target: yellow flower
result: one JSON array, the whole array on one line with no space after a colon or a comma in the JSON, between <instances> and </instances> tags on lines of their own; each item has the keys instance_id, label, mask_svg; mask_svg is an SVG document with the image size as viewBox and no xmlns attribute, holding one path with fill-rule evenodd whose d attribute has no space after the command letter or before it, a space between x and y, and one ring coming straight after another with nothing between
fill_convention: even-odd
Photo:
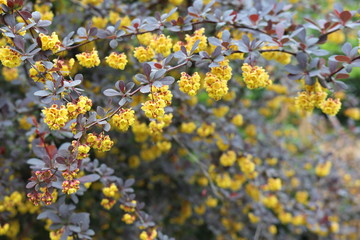
<instances>
[{"instance_id":1,"label":"yellow flower","mask_svg":"<svg viewBox=\"0 0 360 240\"><path fill-rule=\"evenodd\" d=\"M294 216L292 219L292 224L296 226L304 225L306 223L306 219L304 215L296 215L298 216Z\"/></svg>"},{"instance_id":2,"label":"yellow flower","mask_svg":"<svg viewBox=\"0 0 360 240\"><path fill-rule=\"evenodd\" d=\"M223 189L230 188L231 186L232 181L229 174L229 173L225 172L227 173L219 174L217 174L215 178L215 181L217 185L221 188L225 188Z\"/></svg>"},{"instance_id":3,"label":"yellow flower","mask_svg":"<svg viewBox=\"0 0 360 240\"><path fill-rule=\"evenodd\" d=\"M248 158L250 157L242 157L238 159L239 165L240 168L243 173L248 174L249 174L255 171L255 164Z\"/></svg>"},{"instance_id":4,"label":"yellow flower","mask_svg":"<svg viewBox=\"0 0 360 240\"><path fill-rule=\"evenodd\" d=\"M72 103L71 102L67 103L66 107L68 111L68 117L71 119L75 119L80 114L84 114L89 111L90 111L92 104L92 100L85 96L80 96L76 104Z\"/></svg>"},{"instance_id":5,"label":"yellow flower","mask_svg":"<svg viewBox=\"0 0 360 240\"><path fill-rule=\"evenodd\" d=\"M187 51L190 51L196 41L200 40L198 47L195 51L195 53L197 53L201 51L205 51L207 47L207 37L204 35L205 29L203 28L196 30L192 36L186 34L185 39L187 42L186 47Z\"/></svg>"},{"instance_id":6,"label":"yellow flower","mask_svg":"<svg viewBox=\"0 0 360 240\"><path fill-rule=\"evenodd\" d=\"M216 127L215 123L209 124L204 123L197 129L197 133L199 136L204 138L209 136L215 132L215 125Z\"/></svg>"},{"instance_id":7,"label":"yellow flower","mask_svg":"<svg viewBox=\"0 0 360 240\"><path fill-rule=\"evenodd\" d=\"M195 96L197 92L200 88L200 77L198 73L196 72L191 76L188 74L182 71L180 80L178 81L179 87L182 92L186 93L190 96Z\"/></svg>"},{"instance_id":8,"label":"yellow flower","mask_svg":"<svg viewBox=\"0 0 360 240\"><path fill-rule=\"evenodd\" d=\"M214 110L213 111L214 116L219 117L217 118L222 118L227 114L230 109L228 106L221 106L217 108L212 109Z\"/></svg>"},{"instance_id":9,"label":"yellow flower","mask_svg":"<svg viewBox=\"0 0 360 240\"><path fill-rule=\"evenodd\" d=\"M135 120L134 110L130 109L122 109L121 108L120 113L114 115L111 119L110 123L118 129L124 132L128 130L128 128L134 124Z\"/></svg>"},{"instance_id":10,"label":"yellow flower","mask_svg":"<svg viewBox=\"0 0 360 240\"><path fill-rule=\"evenodd\" d=\"M274 235L277 234L277 227L274 225L270 225L268 229L270 233Z\"/></svg>"},{"instance_id":11,"label":"yellow flower","mask_svg":"<svg viewBox=\"0 0 360 240\"><path fill-rule=\"evenodd\" d=\"M271 191L277 191L281 190L282 186L282 183L280 178L269 178L268 181L267 185L267 189Z\"/></svg>"},{"instance_id":12,"label":"yellow flower","mask_svg":"<svg viewBox=\"0 0 360 240\"><path fill-rule=\"evenodd\" d=\"M345 35L343 31L339 30L337 31L336 31L332 33L327 36L327 40L332 43L339 44L343 43L345 40Z\"/></svg>"},{"instance_id":13,"label":"yellow flower","mask_svg":"<svg viewBox=\"0 0 360 240\"><path fill-rule=\"evenodd\" d=\"M131 224L136 220L136 216L134 215L132 215L128 213L127 213L123 215L122 220L123 221L127 224Z\"/></svg>"},{"instance_id":14,"label":"yellow flower","mask_svg":"<svg viewBox=\"0 0 360 240\"><path fill-rule=\"evenodd\" d=\"M18 72L17 68L13 68L3 67L2 70L2 74L5 80L9 82L10 82L18 78Z\"/></svg>"},{"instance_id":15,"label":"yellow flower","mask_svg":"<svg viewBox=\"0 0 360 240\"><path fill-rule=\"evenodd\" d=\"M0 60L3 65L9 68L11 68L18 67L21 63L21 54L11 49L7 46L3 47L0 47Z\"/></svg>"},{"instance_id":16,"label":"yellow flower","mask_svg":"<svg viewBox=\"0 0 360 240\"><path fill-rule=\"evenodd\" d=\"M38 4L34 5L34 10L40 12L41 14L41 20L47 20L52 21L54 16L53 12L51 10L51 6L46 4L40 5L36 5Z\"/></svg>"},{"instance_id":17,"label":"yellow flower","mask_svg":"<svg viewBox=\"0 0 360 240\"><path fill-rule=\"evenodd\" d=\"M324 177L328 175L329 175L332 165L331 161L327 161L324 163L320 163L316 166L315 171L316 175L320 177Z\"/></svg>"},{"instance_id":18,"label":"yellow flower","mask_svg":"<svg viewBox=\"0 0 360 240\"><path fill-rule=\"evenodd\" d=\"M206 205L213 208L214 207L216 207L218 203L218 200L215 198L211 196L209 196L206 200Z\"/></svg>"},{"instance_id":19,"label":"yellow flower","mask_svg":"<svg viewBox=\"0 0 360 240\"><path fill-rule=\"evenodd\" d=\"M172 41L170 37L169 36L165 37L166 36L162 34L152 39L150 43L151 49L152 47L155 51L156 52L161 54L165 57L167 57L171 52L172 45Z\"/></svg>"},{"instance_id":20,"label":"yellow flower","mask_svg":"<svg viewBox=\"0 0 360 240\"><path fill-rule=\"evenodd\" d=\"M91 68L99 65L100 64L100 60L98 55L98 51L94 49L92 51L88 53L89 52L84 52L76 55L77 60L78 60L80 65L87 68Z\"/></svg>"},{"instance_id":21,"label":"yellow flower","mask_svg":"<svg viewBox=\"0 0 360 240\"><path fill-rule=\"evenodd\" d=\"M140 239L141 240L154 240L157 236L157 231L154 229L153 228L150 232L148 231L142 231L139 237Z\"/></svg>"},{"instance_id":22,"label":"yellow flower","mask_svg":"<svg viewBox=\"0 0 360 240\"><path fill-rule=\"evenodd\" d=\"M308 202L308 196L309 196L308 192L304 191L297 191L295 195L295 197L296 201L302 204L306 205Z\"/></svg>"},{"instance_id":23,"label":"yellow flower","mask_svg":"<svg viewBox=\"0 0 360 240\"><path fill-rule=\"evenodd\" d=\"M360 109L358 108L349 108L345 110L344 113L344 114L350 118L354 119L355 120L360 120Z\"/></svg>"},{"instance_id":24,"label":"yellow flower","mask_svg":"<svg viewBox=\"0 0 360 240\"><path fill-rule=\"evenodd\" d=\"M181 124L180 129L181 132L191 134L189 133L193 133L196 128L196 124L193 122L189 122L187 123L185 122Z\"/></svg>"},{"instance_id":25,"label":"yellow flower","mask_svg":"<svg viewBox=\"0 0 360 240\"><path fill-rule=\"evenodd\" d=\"M284 65L289 64L291 61L291 54L286 53L278 51L274 51L270 52L264 52L260 54L267 60L274 60ZM266 46L261 49L266 50L274 50L279 49L279 47L275 46Z\"/></svg>"},{"instance_id":26,"label":"yellow flower","mask_svg":"<svg viewBox=\"0 0 360 240\"><path fill-rule=\"evenodd\" d=\"M91 20L92 22L94 27L101 28L105 28L107 24L108 20L107 18L104 18L100 16L93 16Z\"/></svg>"},{"instance_id":27,"label":"yellow flower","mask_svg":"<svg viewBox=\"0 0 360 240\"><path fill-rule=\"evenodd\" d=\"M137 38L140 44L147 46L151 43L151 41L154 37L154 35L153 34L149 32L150 33L139 34L138 33Z\"/></svg>"},{"instance_id":28,"label":"yellow flower","mask_svg":"<svg viewBox=\"0 0 360 240\"><path fill-rule=\"evenodd\" d=\"M47 108L45 107L42 111L42 112L44 115L44 122L48 125L51 130L59 130L62 126L63 128L68 120L68 110L63 105L59 107L55 104L50 107L51 108Z\"/></svg>"},{"instance_id":29,"label":"yellow flower","mask_svg":"<svg viewBox=\"0 0 360 240\"><path fill-rule=\"evenodd\" d=\"M246 63L244 63L241 69L242 69L243 73L242 74L243 79L246 85L249 89L262 88L266 87L272 84L272 82L269 78L269 76L262 67L255 66L253 67Z\"/></svg>"},{"instance_id":30,"label":"yellow flower","mask_svg":"<svg viewBox=\"0 0 360 240\"><path fill-rule=\"evenodd\" d=\"M217 101L218 100L219 100L225 95L228 93L227 81L219 79L216 75L213 74L208 72L204 80L204 86L210 98L212 98Z\"/></svg>"},{"instance_id":31,"label":"yellow flower","mask_svg":"<svg viewBox=\"0 0 360 240\"><path fill-rule=\"evenodd\" d=\"M276 196L274 195L270 195L268 196L263 198L262 201L262 203L266 206L264 207L271 208L275 208L278 204L278 200Z\"/></svg>"},{"instance_id":32,"label":"yellow flower","mask_svg":"<svg viewBox=\"0 0 360 240\"><path fill-rule=\"evenodd\" d=\"M41 41L42 47L41 45L42 50L46 51L47 50L51 50L53 53L57 52L60 48L61 43L59 39L57 34L54 31L51 36L46 35L42 33L39 34L39 36Z\"/></svg>"},{"instance_id":33,"label":"yellow flower","mask_svg":"<svg viewBox=\"0 0 360 240\"><path fill-rule=\"evenodd\" d=\"M258 223L260 219L259 217L254 215L254 214L250 212L249 214L248 212L248 216L251 223Z\"/></svg>"},{"instance_id":34,"label":"yellow flower","mask_svg":"<svg viewBox=\"0 0 360 240\"><path fill-rule=\"evenodd\" d=\"M231 79L232 75L232 69L229 64L229 60L226 60L219 62L220 66L216 67L212 67L211 69L211 73L217 77L222 80L226 80L227 81Z\"/></svg>"},{"instance_id":35,"label":"yellow flower","mask_svg":"<svg viewBox=\"0 0 360 240\"><path fill-rule=\"evenodd\" d=\"M225 167L229 167L233 165L235 163L236 159L236 153L233 151L228 151L224 153L223 153L220 158L220 164Z\"/></svg>"},{"instance_id":36,"label":"yellow flower","mask_svg":"<svg viewBox=\"0 0 360 240\"><path fill-rule=\"evenodd\" d=\"M112 184L108 187L104 187L102 190L102 191L104 195L104 196L114 198L116 197L116 195L119 191L116 185L114 184L116 183L110 183Z\"/></svg>"},{"instance_id":37,"label":"yellow flower","mask_svg":"<svg viewBox=\"0 0 360 240\"><path fill-rule=\"evenodd\" d=\"M5 235L8 231L10 227L9 223L4 223L6 224L0 225L0 236L3 235Z\"/></svg>"},{"instance_id":38,"label":"yellow flower","mask_svg":"<svg viewBox=\"0 0 360 240\"><path fill-rule=\"evenodd\" d=\"M292 214L287 212L281 212L278 217L281 223L286 224L290 223L292 220Z\"/></svg>"},{"instance_id":39,"label":"yellow flower","mask_svg":"<svg viewBox=\"0 0 360 240\"><path fill-rule=\"evenodd\" d=\"M68 194L68 195L78 192L76 191L80 188L79 184L80 186L80 181L78 180L65 180L64 182L63 180L62 187L62 192Z\"/></svg>"},{"instance_id":40,"label":"yellow flower","mask_svg":"<svg viewBox=\"0 0 360 240\"><path fill-rule=\"evenodd\" d=\"M159 87L152 86L152 90L150 94L149 95L150 100L146 101L141 108L145 113L145 115L149 118L158 119L164 116L165 112L164 108L170 104L172 99L172 94L167 85L163 86L159 88Z\"/></svg>"},{"instance_id":41,"label":"yellow flower","mask_svg":"<svg viewBox=\"0 0 360 240\"><path fill-rule=\"evenodd\" d=\"M106 59L106 63L111 67L117 69L124 70L125 67L128 61L126 55L123 53L119 54L115 52L112 52L110 55L105 58Z\"/></svg>"},{"instance_id":42,"label":"yellow flower","mask_svg":"<svg viewBox=\"0 0 360 240\"><path fill-rule=\"evenodd\" d=\"M0 4L3 4L7 6L7 0L0 0ZM0 13L3 13L3 11L1 7L0 8Z\"/></svg>"},{"instance_id":43,"label":"yellow flower","mask_svg":"<svg viewBox=\"0 0 360 240\"><path fill-rule=\"evenodd\" d=\"M338 98L336 99L329 98L321 104L320 107L323 113L324 113L328 115L336 115L339 111L341 107L341 103L339 99Z\"/></svg>"},{"instance_id":44,"label":"yellow flower","mask_svg":"<svg viewBox=\"0 0 360 240\"><path fill-rule=\"evenodd\" d=\"M134 51L134 56L139 62L143 62L150 61L154 58L155 54L154 50L150 47L143 48L145 47L141 46L140 47L136 47Z\"/></svg>"},{"instance_id":45,"label":"yellow flower","mask_svg":"<svg viewBox=\"0 0 360 240\"><path fill-rule=\"evenodd\" d=\"M240 114L238 114L234 116L231 121L235 126L242 126L243 124L243 116Z\"/></svg>"}]
</instances>

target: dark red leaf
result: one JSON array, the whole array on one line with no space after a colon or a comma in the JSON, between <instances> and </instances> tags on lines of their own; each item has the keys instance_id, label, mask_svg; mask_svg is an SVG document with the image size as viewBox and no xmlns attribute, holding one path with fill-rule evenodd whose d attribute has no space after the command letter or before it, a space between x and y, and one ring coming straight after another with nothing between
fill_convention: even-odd
<instances>
[{"instance_id":1,"label":"dark red leaf","mask_svg":"<svg viewBox=\"0 0 360 240\"><path fill-rule=\"evenodd\" d=\"M7 1L7 6L12 9L14 8L14 2L10 0Z\"/></svg>"},{"instance_id":2,"label":"dark red leaf","mask_svg":"<svg viewBox=\"0 0 360 240\"><path fill-rule=\"evenodd\" d=\"M51 155L49 157L52 159L55 154L57 153L57 149L55 145L48 145L47 147L48 153Z\"/></svg>"},{"instance_id":3,"label":"dark red leaf","mask_svg":"<svg viewBox=\"0 0 360 240\"><path fill-rule=\"evenodd\" d=\"M345 79L349 78L350 75L345 73L340 73L336 75L336 79Z\"/></svg>"},{"instance_id":4,"label":"dark red leaf","mask_svg":"<svg viewBox=\"0 0 360 240\"><path fill-rule=\"evenodd\" d=\"M163 66L159 63L155 63L154 66L159 69L163 68L161 67Z\"/></svg>"},{"instance_id":5,"label":"dark red leaf","mask_svg":"<svg viewBox=\"0 0 360 240\"><path fill-rule=\"evenodd\" d=\"M348 64L351 60L352 59L348 57L343 55L337 55L339 56L335 56L335 59L340 62L348 62Z\"/></svg>"},{"instance_id":6,"label":"dark red leaf","mask_svg":"<svg viewBox=\"0 0 360 240\"><path fill-rule=\"evenodd\" d=\"M254 23L256 23L259 19L259 15L255 14L253 14L249 16L249 19Z\"/></svg>"},{"instance_id":7,"label":"dark red leaf","mask_svg":"<svg viewBox=\"0 0 360 240\"><path fill-rule=\"evenodd\" d=\"M352 16L350 12L348 11L344 11L340 13L340 18L343 22L344 23L345 23L350 20Z\"/></svg>"},{"instance_id":8,"label":"dark red leaf","mask_svg":"<svg viewBox=\"0 0 360 240\"><path fill-rule=\"evenodd\" d=\"M20 13L26 20L32 17L31 13L27 11L19 11Z\"/></svg>"}]
</instances>

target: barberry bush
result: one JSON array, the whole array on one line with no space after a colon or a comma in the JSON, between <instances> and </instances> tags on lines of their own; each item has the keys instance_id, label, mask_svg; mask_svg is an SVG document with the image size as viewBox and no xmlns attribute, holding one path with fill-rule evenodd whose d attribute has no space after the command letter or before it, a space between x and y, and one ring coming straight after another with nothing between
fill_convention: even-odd
<instances>
[{"instance_id":1,"label":"barberry bush","mask_svg":"<svg viewBox=\"0 0 360 240\"><path fill-rule=\"evenodd\" d=\"M277 1L273 0L225 1L145 0L135 1L103 0L71 0L45 1L1 0L1 21L0 58L1 63L0 114L0 239L124 239L159 240L182 239L186 240L305 239L358 239L360 226L359 119L359 66L360 11L357 0L336 4L329 0L315 2L303 0Z\"/></svg>"}]
</instances>

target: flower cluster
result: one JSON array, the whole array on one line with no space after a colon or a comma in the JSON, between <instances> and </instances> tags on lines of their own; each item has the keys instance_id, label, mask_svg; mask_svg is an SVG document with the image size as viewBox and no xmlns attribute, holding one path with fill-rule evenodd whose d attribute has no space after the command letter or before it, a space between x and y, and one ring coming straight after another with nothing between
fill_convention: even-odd
<instances>
[{"instance_id":1,"label":"flower cluster","mask_svg":"<svg viewBox=\"0 0 360 240\"><path fill-rule=\"evenodd\" d=\"M79 142L74 140L73 142L72 140L72 145L74 148L74 150L72 151L76 152L77 150L77 159L83 159L89 156L88 155L88 154L90 150L90 146L89 146L86 144L82 144Z\"/></svg>"},{"instance_id":2,"label":"flower cluster","mask_svg":"<svg viewBox=\"0 0 360 240\"><path fill-rule=\"evenodd\" d=\"M215 100L220 100L223 96L227 94L228 92L227 80L218 78L217 76L209 72L207 72L204 81L204 86L209 96Z\"/></svg>"},{"instance_id":3,"label":"flower cluster","mask_svg":"<svg viewBox=\"0 0 360 240\"><path fill-rule=\"evenodd\" d=\"M102 199L101 204L104 208L109 210L110 209L115 205L117 198L118 200L120 196L118 188L115 183L111 183L108 187L104 187L102 190L102 191L104 195L106 197Z\"/></svg>"},{"instance_id":4,"label":"flower cluster","mask_svg":"<svg viewBox=\"0 0 360 240\"><path fill-rule=\"evenodd\" d=\"M39 37L41 41L41 46L42 50L50 50L54 53L58 51L60 49L61 45L61 43L56 32L54 32L50 35L52 36L46 35L42 33L39 34Z\"/></svg>"},{"instance_id":5,"label":"flower cluster","mask_svg":"<svg viewBox=\"0 0 360 240\"><path fill-rule=\"evenodd\" d=\"M224 153L223 153L220 158L220 164L225 167L229 167L233 165L235 163L236 159L236 153L233 151L229 151Z\"/></svg>"},{"instance_id":6,"label":"flower cluster","mask_svg":"<svg viewBox=\"0 0 360 240\"><path fill-rule=\"evenodd\" d=\"M54 14L51 10L51 5L49 4L44 4L40 5L36 5L34 6L34 10L38 11L39 13L40 11L41 16L41 20L45 20L52 21L54 16Z\"/></svg>"},{"instance_id":7,"label":"flower cluster","mask_svg":"<svg viewBox=\"0 0 360 240\"><path fill-rule=\"evenodd\" d=\"M263 88L268 86L272 84L272 82L269 78L269 76L263 68L258 66L250 66L250 65L246 63L245 62L241 68L242 72L243 70L242 76L244 81L246 85L249 89Z\"/></svg>"},{"instance_id":8,"label":"flower cluster","mask_svg":"<svg viewBox=\"0 0 360 240\"><path fill-rule=\"evenodd\" d=\"M312 112L315 107L319 108L321 109L323 113L330 115L336 115L340 109L341 107L341 103L339 99L337 99L327 98L327 93L321 86L317 81L314 85L310 86L306 86L306 87L305 91L299 92L297 97L295 99L295 103L298 108L310 112Z\"/></svg>"},{"instance_id":9,"label":"flower cluster","mask_svg":"<svg viewBox=\"0 0 360 240\"><path fill-rule=\"evenodd\" d=\"M91 133L87 135L87 144L94 149L95 149L101 152L109 151L113 145L114 143L110 138L108 135L105 135L102 133L97 136L95 134Z\"/></svg>"},{"instance_id":10,"label":"flower cluster","mask_svg":"<svg viewBox=\"0 0 360 240\"><path fill-rule=\"evenodd\" d=\"M71 58L67 60L54 59L54 65L61 70L59 70L63 76L69 76L73 67L75 62L74 58Z\"/></svg>"},{"instance_id":11,"label":"flower cluster","mask_svg":"<svg viewBox=\"0 0 360 240\"><path fill-rule=\"evenodd\" d=\"M145 113L145 114L148 118L157 119L163 116L164 116L165 112L164 108L169 105L171 104L172 96L173 96L167 85L163 85L165 86L159 87L152 86L152 89L150 94L149 95L150 100L146 101L141 108Z\"/></svg>"},{"instance_id":12,"label":"flower cluster","mask_svg":"<svg viewBox=\"0 0 360 240\"><path fill-rule=\"evenodd\" d=\"M329 21L339 30L331 35L315 27L306 32L284 5L277 2L257 1L258 9L278 9L262 14L254 12L252 3L234 9L231 1L196 1L170 0L153 8L153 1L144 0L137 3L96 0L81 0L69 5L68 1L30 1L0 0L9 6L0 10L4 19L1 29L0 52L4 88L1 88L0 119L2 142L0 146L0 183L7 183L6 187L0 186L0 235L10 239L44 238L43 231L37 231L41 225L26 221L35 218L29 214L41 214L52 239L108 239L137 237L142 240L167 239L186 239L206 233L204 238L220 240L253 238L252 234L261 228L261 239L295 239L303 237L346 239L357 239L353 232L358 223L355 203L359 194L360 181L353 163L354 148L341 138L326 142L332 132L329 128L333 125L350 126L343 134L350 136L357 133L360 116L357 97L346 98L351 92L339 91L328 97L326 81L332 81L335 86L344 87L339 80L346 77L358 59L357 48L344 45L342 55L328 56L331 61L322 56L323 48L328 50L326 35L331 43L344 41L352 37L356 12L339 6ZM348 119L327 118L316 113L312 117L297 108L313 111L316 107L331 116L339 111L342 103L347 109L344 114ZM295 79L305 75L308 70L312 87L303 83L303 90L295 100L292 95L300 85ZM33 170L26 184L25 165ZM174 235L169 237L160 232L158 226ZM315 79L318 72L329 79ZM341 159L341 164L332 165L333 159ZM263 19L270 19L275 24L264 24ZM26 186L26 194L16 192ZM88 215L98 211L102 217ZM39 117L38 108L46 105ZM268 88L260 91L246 91L250 89ZM48 26L54 17L56 26ZM155 216L149 216L146 212L149 208ZM108 89L116 79L115 89ZM255 64L263 62L268 65L261 67ZM111 224L110 219L116 219L118 224ZM139 232L126 230L135 227ZM343 207L351 214L343 214ZM8 159L17 159L16 165ZM353 138L355 147L360 144ZM135 199L145 199L145 204ZM344 28L351 35L343 34Z\"/></svg>"},{"instance_id":13,"label":"flower cluster","mask_svg":"<svg viewBox=\"0 0 360 240\"><path fill-rule=\"evenodd\" d=\"M168 36L166 37L165 35L161 34L161 35L154 37L150 42L150 47L156 51L154 52L161 54L165 57L167 57L171 52L172 45L172 41L170 37Z\"/></svg>"},{"instance_id":14,"label":"flower cluster","mask_svg":"<svg viewBox=\"0 0 360 240\"><path fill-rule=\"evenodd\" d=\"M44 83L48 80L53 81L52 71L47 70L41 61L37 61L29 70L29 75L35 82L39 82Z\"/></svg>"},{"instance_id":15,"label":"flower cluster","mask_svg":"<svg viewBox=\"0 0 360 240\"><path fill-rule=\"evenodd\" d=\"M291 54L279 51L271 51L267 52L262 52L261 55L267 60L274 60L284 65L289 64L291 61ZM275 50L280 49L276 46L265 46L261 49L266 50Z\"/></svg>"},{"instance_id":16,"label":"flower cluster","mask_svg":"<svg viewBox=\"0 0 360 240\"><path fill-rule=\"evenodd\" d=\"M73 180L69 181L65 180L67 181L63 181L62 186L62 192L69 195L77 192L80 187L79 184L80 186L80 181L78 180Z\"/></svg>"},{"instance_id":17,"label":"flower cluster","mask_svg":"<svg viewBox=\"0 0 360 240\"><path fill-rule=\"evenodd\" d=\"M21 62L22 62L21 58L21 54L15 51L9 47L7 46L3 47L0 47L0 60L3 65L7 67L12 68L20 66Z\"/></svg>"},{"instance_id":18,"label":"flower cluster","mask_svg":"<svg viewBox=\"0 0 360 240\"><path fill-rule=\"evenodd\" d=\"M197 129L197 133L200 137L205 138L213 134L215 131L216 124L214 123L208 124L204 123Z\"/></svg>"},{"instance_id":19,"label":"flower cluster","mask_svg":"<svg viewBox=\"0 0 360 240\"><path fill-rule=\"evenodd\" d=\"M19 75L17 68L13 68L3 67L2 70L2 74L5 80L9 82L10 82L17 79Z\"/></svg>"},{"instance_id":20,"label":"flower cluster","mask_svg":"<svg viewBox=\"0 0 360 240\"><path fill-rule=\"evenodd\" d=\"M44 122L48 125L51 130L58 130L63 127L64 127L68 120L69 120L67 108L63 105L59 107L58 105L54 104L51 107L47 108L45 107L42 111L42 112L44 115Z\"/></svg>"},{"instance_id":21,"label":"flower cluster","mask_svg":"<svg viewBox=\"0 0 360 240\"><path fill-rule=\"evenodd\" d=\"M316 175L320 177L324 177L328 175L330 173L332 165L332 162L331 161L327 161L323 163L319 163L316 167L315 170Z\"/></svg>"},{"instance_id":22,"label":"flower cluster","mask_svg":"<svg viewBox=\"0 0 360 240\"><path fill-rule=\"evenodd\" d=\"M75 179L79 171L78 167L77 169L71 171L69 170L68 169L62 172L62 175L64 178L65 179L62 184L62 192L69 195L75 193L79 190L80 186L80 181L77 179Z\"/></svg>"},{"instance_id":23,"label":"flower cluster","mask_svg":"<svg viewBox=\"0 0 360 240\"><path fill-rule=\"evenodd\" d=\"M121 109L119 113L114 115L111 119L110 124L111 122L111 125L124 132L128 130L128 128L134 124L135 123L135 119L134 110L130 109Z\"/></svg>"},{"instance_id":24,"label":"flower cluster","mask_svg":"<svg viewBox=\"0 0 360 240\"><path fill-rule=\"evenodd\" d=\"M54 65L52 69L47 69L44 65L42 61L37 61L29 70L29 76L36 82L38 82L45 83L47 80L54 81L53 75L52 74L58 70L62 73L63 76L67 76L69 75L71 70L74 65L75 61L72 57L71 59L64 61L66 60L59 60L55 59L54 61Z\"/></svg>"},{"instance_id":25,"label":"flower cluster","mask_svg":"<svg viewBox=\"0 0 360 240\"><path fill-rule=\"evenodd\" d=\"M94 49L90 52L83 52L76 55L77 60L78 60L80 65L87 68L91 68L99 65L100 64L100 60L98 55L98 51Z\"/></svg>"},{"instance_id":26,"label":"flower cluster","mask_svg":"<svg viewBox=\"0 0 360 240\"><path fill-rule=\"evenodd\" d=\"M131 224L135 222L134 221L136 220L136 215L128 214L130 213L125 213L122 218L121 220L127 224Z\"/></svg>"},{"instance_id":27,"label":"flower cluster","mask_svg":"<svg viewBox=\"0 0 360 240\"><path fill-rule=\"evenodd\" d=\"M153 59L155 55L155 54L154 50L150 47L149 46L145 48L146 47L141 46L140 47L136 47L134 51L134 56L138 61L142 63L143 62L149 61Z\"/></svg>"},{"instance_id":28,"label":"flower cluster","mask_svg":"<svg viewBox=\"0 0 360 240\"><path fill-rule=\"evenodd\" d=\"M220 66L216 67L212 67L210 72L217 77L222 80L226 80L227 81L231 79L232 75L232 69L230 65L229 64L229 59L228 61L227 59L220 62L219 61Z\"/></svg>"},{"instance_id":29,"label":"flower cluster","mask_svg":"<svg viewBox=\"0 0 360 240\"><path fill-rule=\"evenodd\" d=\"M185 47L189 52L193 46L195 43L195 42L199 40L199 43L198 47L195 51L195 53L197 53L201 51L205 51L207 47L207 38L204 34L205 30L204 28L199 28L201 29L196 30L193 35L188 35L187 33L185 37L186 43Z\"/></svg>"},{"instance_id":30,"label":"flower cluster","mask_svg":"<svg viewBox=\"0 0 360 240\"><path fill-rule=\"evenodd\" d=\"M254 172L255 170L255 163L251 160L252 156L250 155L246 156L243 156L238 159L239 166L242 172L246 174L250 174Z\"/></svg>"},{"instance_id":31,"label":"flower cluster","mask_svg":"<svg viewBox=\"0 0 360 240\"><path fill-rule=\"evenodd\" d=\"M328 99L321 104L320 107L323 113L327 114L328 115L336 115L339 111L341 107L341 103L339 99L328 98Z\"/></svg>"},{"instance_id":32,"label":"flower cluster","mask_svg":"<svg viewBox=\"0 0 360 240\"><path fill-rule=\"evenodd\" d=\"M124 69L128 61L126 56L124 53L120 53L112 52L110 55L105 58L106 59L106 63L111 67L115 69L125 70Z\"/></svg>"},{"instance_id":33,"label":"flower cluster","mask_svg":"<svg viewBox=\"0 0 360 240\"><path fill-rule=\"evenodd\" d=\"M273 191L280 191L282 187L282 183L280 178L269 178L268 181L267 185L264 188L264 190Z\"/></svg>"},{"instance_id":34,"label":"flower cluster","mask_svg":"<svg viewBox=\"0 0 360 240\"><path fill-rule=\"evenodd\" d=\"M152 240L156 239L157 235L157 233L156 229L152 229L150 232L146 231L142 231L139 237L140 239L141 240Z\"/></svg>"},{"instance_id":35,"label":"flower cluster","mask_svg":"<svg viewBox=\"0 0 360 240\"><path fill-rule=\"evenodd\" d=\"M180 80L178 81L179 87L182 92L186 93L190 96L195 96L197 92L200 88L200 77L198 73L196 72L191 76L188 74L182 71Z\"/></svg>"},{"instance_id":36,"label":"flower cluster","mask_svg":"<svg viewBox=\"0 0 360 240\"><path fill-rule=\"evenodd\" d=\"M89 111L90 111L92 104L92 100L85 96L80 96L76 103L77 104L70 102L66 104L66 107L68 111L68 115L69 119L74 119L80 114L84 114Z\"/></svg>"}]
</instances>

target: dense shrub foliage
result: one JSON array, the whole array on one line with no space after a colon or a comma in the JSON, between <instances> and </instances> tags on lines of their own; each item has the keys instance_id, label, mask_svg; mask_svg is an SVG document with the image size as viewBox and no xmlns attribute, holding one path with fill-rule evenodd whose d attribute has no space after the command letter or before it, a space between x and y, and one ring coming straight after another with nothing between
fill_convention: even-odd
<instances>
[{"instance_id":1,"label":"dense shrub foliage","mask_svg":"<svg viewBox=\"0 0 360 240\"><path fill-rule=\"evenodd\" d=\"M259 0L249 1L221 1L147 0L135 1L103 0L73 0L45 1L1 0L1 37L0 58L2 72L0 94L0 239L139 239L143 240L192 239L240 240L249 239L359 239L360 219L359 129L357 125L360 119L359 98L359 66L360 10L356 9L358 1L346 1L346 7L328 2Z\"/></svg>"}]
</instances>

